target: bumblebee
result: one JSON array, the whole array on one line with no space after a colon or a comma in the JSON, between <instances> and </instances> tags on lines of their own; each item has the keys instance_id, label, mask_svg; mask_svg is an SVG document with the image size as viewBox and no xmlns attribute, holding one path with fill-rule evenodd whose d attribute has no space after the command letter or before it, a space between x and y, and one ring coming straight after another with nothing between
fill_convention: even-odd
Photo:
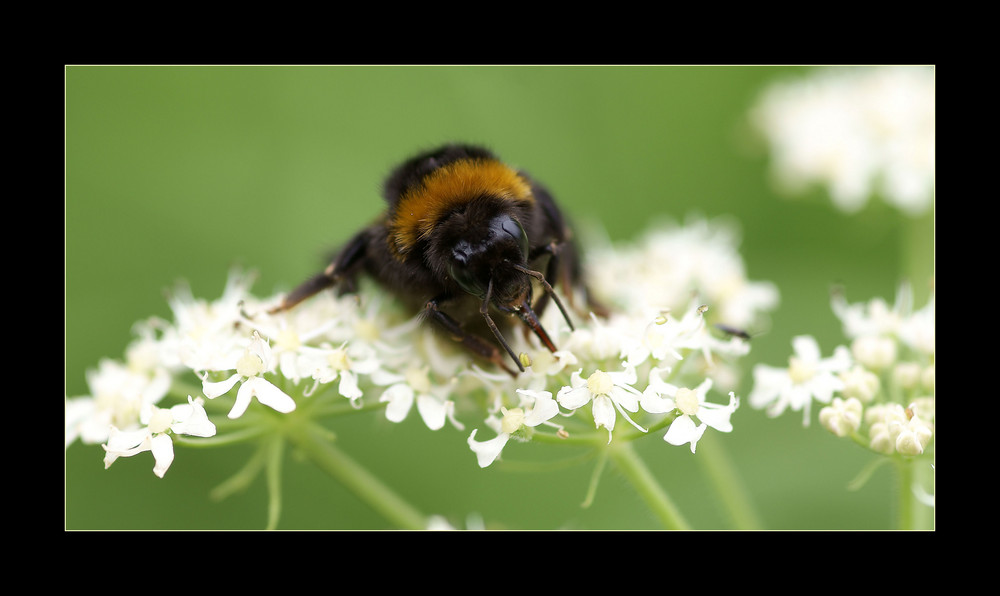
<instances>
[{"instance_id":1,"label":"bumblebee","mask_svg":"<svg viewBox=\"0 0 1000 596\"><path fill-rule=\"evenodd\" d=\"M465 144L450 144L413 156L394 169L385 181L383 192L388 208L372 225L359 232L342 247L327 268L288 293L273 311L286 310L326 288L338 286L341 293L355 291L358 275L365 274L425 316L427 320L477 356L493 362L511 374L517 374L506 362L508 355L521 373L525 365L503 336L515 316L551 351L557 349L538 319L551 299L572 329L572 321L552 286L559 282L572 300L572 290L580 288L595 311L601 308L588 295L583 284L579 255L567 222L549 191L526 173L503 163L489 149ZM535 284L542 294L532 303ZM484 339L488 329L497 343Z\"/></svg>"}]
</instances>

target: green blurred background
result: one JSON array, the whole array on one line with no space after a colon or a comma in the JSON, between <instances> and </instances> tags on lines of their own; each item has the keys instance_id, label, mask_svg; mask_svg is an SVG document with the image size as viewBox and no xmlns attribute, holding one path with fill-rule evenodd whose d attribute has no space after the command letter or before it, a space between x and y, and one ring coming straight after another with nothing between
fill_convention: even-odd
<instances>
[{"instance_id":1,"label":"green blurred background","mask_svg":"<svg viewBox=\"0 0 1000 596\"><path fill-rule=\"evenodd\" d=\"M854 216L836 211L821 189L792 201L781 197L769 184L767 152L747 125L747 112L767 83L810 70L806 67L634 66L497 67L261 66L161 67L71 66L66 68L65 351L67 396L86 394L85 371L104 357L121 358L134 322L155 315L170 317L163 291L183 278L200 298L217 299L234 263L259 271L254 293L263 296L288 288L322 267L324 255L381 210L380 183L391 166L415 151L452 139L482 143L545 182L578 223L600 224L613 239L632 239L658 217L729 216L739 223L748 278L777 283L783 300L746 361L785 365L796 333L813 334L827 355L844 339L829 306L830 285L843 283L852 302L882 296L892 301L900 278L913 276L922 306L933 259L933 217L910 219L877 200ZM634 529L658 528L636 494L608 467L592 507L581 508L592 466L584 465L535 474L497 467L479 469L462 433L450 427L429 432L415 415L398 426L373 413L337 421L338 444L419 508L463 526L469 513L482 515L490 527ZM735 431L710 443L726 450L768 529L876 529L893 527L894 485L888 468L881 469L860 492L846 486L874 456L818 427L803 428L798 412L772 420L745 404L734 416ZM65 452L66 524L67 529L256 529L266 525L267 500L264 479L225 501L212 502L207 492L243 466L249 447L201 452L181 448L165 479L154 477L149 456L103 469L101 446L74 444ZM281 529L387 529L386 521L292 452L286 462ZM729 523L691 452L651 437L635 445L696 529L728 529ZM565 449L515 447L507 459L561 459ZM741 395L749 392L749 367Z\"/></svg>"}]
</instances>

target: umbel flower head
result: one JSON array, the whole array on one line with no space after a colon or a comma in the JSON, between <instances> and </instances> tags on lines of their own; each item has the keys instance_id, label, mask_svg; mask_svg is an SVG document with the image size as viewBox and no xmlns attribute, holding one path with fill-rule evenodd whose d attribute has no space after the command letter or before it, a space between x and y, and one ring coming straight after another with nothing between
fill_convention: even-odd
<instances>
[{"instance_id":1,"label":"umbel flower head","mask_svg":"<svg viewBox=\"0 0 1000 596\"><path fill-rule=\"evenodd\" d=\"M892 308L881 298L850 305L841 291L833 294L832 309L841 321L849 345L836 346L832 357L822 358L817 341L810 336L798 336L793 343L794 351L787 368L759 365L754 368L754 385L749 398L752 407L765 409L769 415L776 416L788 409L804 411L804 424L809 424L809 409L813 400L822 404L818 419L825 428L838 437L850 437L879 453L890 455L917 456L925 453L932 443L934 435L934 295L923 308L913 311L913 289L907 284L901 284Z\"/></svg>"},{"instance_id":2,"label":"umbel flower head","mask_svg":"<svg viewBox=\"0 0 1000 596\"><path fill-rule=\"evenodd\" d=\"M174 320L151 319L137 325L137 337L124 362L105 361L87 376L92 393L66 401L66 442L103 443L107 463L151 450L161 477L173 459L173 442L184 434L183 445L211 436L214 440L286 432L282 417L313 421L361 410L377 410L391 423L417 419L431 431L463 430L463 444L482 468L494 464L511 444L547 437L557 443L568 435L598 445L637 438L657 430L669 445L695 445L707 429L732 432L730 418L740 403L728 385L749 347L747 341L718 332L713 323L751 326L777 304L777 291L770 283L747 280L731 228L698 219L683 226L661 226L629 246L598 245L585 262L594 294L612 312L607 318L579 312L571 329L556 308L545 310L541 321L559 350L552 354L531 334L509 334L514 352L525 355L526 371L517 377L488 369L387 296L363 284L355 296L324 292L288 311L272 311L282 296L256 297L250 292L252 276L234 271L219 300L195 299L187 288L177 288L169 300ZM570 303L586 304L582 296L570 296Z\"/></svg>"}]
</instances>

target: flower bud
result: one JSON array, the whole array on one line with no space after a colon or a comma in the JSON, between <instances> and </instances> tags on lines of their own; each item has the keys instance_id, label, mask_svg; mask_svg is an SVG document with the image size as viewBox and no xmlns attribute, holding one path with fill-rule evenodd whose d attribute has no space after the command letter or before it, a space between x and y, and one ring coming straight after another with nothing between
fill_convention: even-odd
<instances>
[{"instance_id":1,"label":"flower bud","mask_svg":"<svg viewBox=\"0 0 1000 596\"><path fill-rule=\"evenodd\" d=\"M843 437L855 431L860 427L863 407L861 402L856 398L850 398L846 400L836 396L830 406L822 408L819 414L819 421L825 428L838 437Z\"/></svg>"},{"instance_id":2,"label":"flower bud","mask_svg":"<svg viewBox=\"0 0 1000 596\"><path fill-rule=\"evenodd\" d=\"M896 358L896 343L892 338L880 336L866 336L855 339L852 343L851 349L854 359L866 367L875 370L883 370L892 364Z\"/></svg>"},{"instance_id":3,"label":"flower bud","mask_svg":"<svg viewBox=\"0 0 1000 596\"><path fill-rule=\"evenodd\" d=\"M892 372L894 382L900 387L908 390L916 388L920 382L921 372L920 366L916 363L912 362L902 362L895 365Z\"/></svg>"},{"instance_id":4,"label":"flower bud","mask_svg":"<svg viewBox=\"0 0 1000 596\"><path fill-rule=\"evenodd\" d=\"M856 365L849 370L840 373L840 377L844 384L844 388L841 394L846 398L855 398L859 400L863 403L870 403L877 394L880 388L879 376L861 366Z\"/></svg>"}]
</instances>

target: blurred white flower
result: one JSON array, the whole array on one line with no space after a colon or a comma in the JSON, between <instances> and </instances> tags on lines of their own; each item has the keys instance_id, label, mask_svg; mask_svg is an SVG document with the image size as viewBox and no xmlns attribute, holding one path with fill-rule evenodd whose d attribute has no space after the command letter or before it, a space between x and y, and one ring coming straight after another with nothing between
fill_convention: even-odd
<instances>
[{"instance_id":1,"label":"blurred white flower","mask_svg":"<svg viewBox=\"0 0 1000 596\"><path fill-rule=\"evenodd\" d=\"M874 193L907 214L916 215L927 211L933 200L935 164L935 75L933 67L918 65L893 66L825 67L816 69L804 77L775 83L766 89L751 113L751 119L770 144L773 174L780 184L795 193L814 183L826 185L836 206L849 213L862 208Z\"/></svg>"},{"instance_id":2,"label":"blurred white flower","mask_svg":"<svg viewBox=\"0 0 1000 596\"><path fill-rule=\"evenodd\" d=\"M852 340L852 350L861 354L869 354L881 368L893 363L897 348L896 343L901 342L911 349L925 356L933 356L935 351L935 300L933 292L924 307L914 312L912 286L904 281L899 286L894 304L890 307L884 299L877 297L866 302L848 303L843 292L834 292L831 303L834 314L841 320L845 336ZM886 346L884 340L892 341L893 346ZM885 351L891 351L892 355L885 355Z\"/></svg>"},{"instance_id":3,"label":"blurred white flower","mask_svg":"<svg viewBox=\"0 0 1000 596\"><path fill-rule=\"evenodd\" d=\"M843 389L845 385L838 374L848 369L852 363L847 349L841 345L836 348L832 357L823 359L816 340L810 336L798 336L793 339L794 355L789 358L789 367L783 368L760 364L753 369L754 385L748 399L752 407L765 410L772 417L782 414L786 408L803 412L803 424L808 425L810 421L811 404L814 399L821 403L829 403L835 392Z\"/></svg>"},{"instance_id":4,"label":"blurred white flower","mask_svg":"<svg viewBox=\"0 0 1000 596\"><path fill-rule=\"evenodd\" d=\"M459 430L465 427L454 418L454 402L445 396L450 389L447 385L440 386L433 384L428 368L410 366L401 374L386 373L383 382L392 383L382 394L379 401L387 403L386 418L393 422L401 422L406 418L415 402L421 418L429 429L436 430L442 429L449 419Z\"/></svg>"},{"instance_id":5,"label":"blurred white flower","mask_svg":"<svg viewBox=\"0 0 1000 596\"><path fill-rule=\"evenodd\" d=\"M693 301L708 306L714 320L731 326L744 328L758 322L761 315L775 308L779 301L779 293L773 283L748 280L744 263L738 251L739 237L736 225L723 219L711 220L693 218L682 225L658 225L630 244L624 243L602 247L597 242L588 250L587 273L597 298L631 317L651 319L662 313L687 312Z\"/></svg>"},{"instance_id":6,"label":"blurred white flower","mask_svg":"<svg viewBox=\"0 0 1000 596\"><path fill-rule=\"evenodd\" d=\"M158 403L166 394L172 379L165 368L156 368L149 370L138 370L126 364L109 359L102 359L97 368L88 371L86 377L91 394L65 399L65 446L69 447L78 437L83 443L94 444L105 442L112 426L124 429L132 428L139 423L139 416L144 407Z\"/></svg>"}]
</instances>

